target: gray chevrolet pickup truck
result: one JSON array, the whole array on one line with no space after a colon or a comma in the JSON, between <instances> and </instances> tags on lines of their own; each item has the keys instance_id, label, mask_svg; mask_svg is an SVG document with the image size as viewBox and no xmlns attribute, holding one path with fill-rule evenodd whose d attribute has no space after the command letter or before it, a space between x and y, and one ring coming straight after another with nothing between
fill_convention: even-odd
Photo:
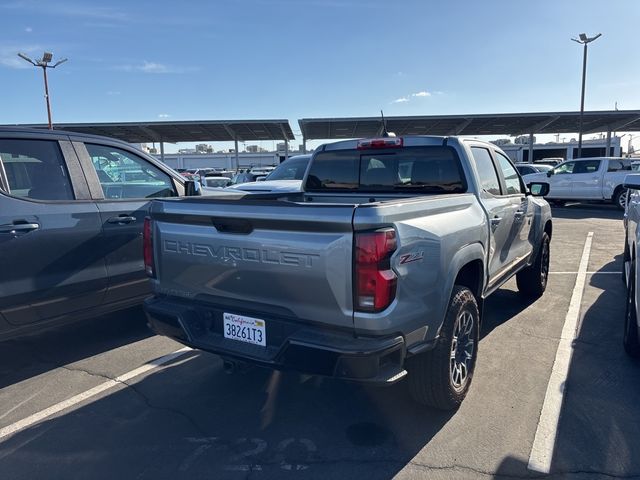
<instances>
[{"instance_id":1,"label":"gray chevrolet pickup truck","mask_svg":"<svg viewBox=\"0 0 640 480\"><path fill-rule=\"evenodd\" d=\"M145 261L155 295L144 303L150 324L156 332L196 348L219 354L229 369L239 362L382 385L392 384L406 377L413 397L420 403L444 409L457 408L470 387L476 361L483 303L488 296L515 275L520 292L533 298L543 294L547 281L552 223L549 205L540 197L548 193L548 183L525 185L506 154L490 143L453 137L410 136L386 137L345 141L324 145L315 150L299 193L237 194L215 199L194 198L154 200L144 231Z\"/></svg>"}]
</instances>

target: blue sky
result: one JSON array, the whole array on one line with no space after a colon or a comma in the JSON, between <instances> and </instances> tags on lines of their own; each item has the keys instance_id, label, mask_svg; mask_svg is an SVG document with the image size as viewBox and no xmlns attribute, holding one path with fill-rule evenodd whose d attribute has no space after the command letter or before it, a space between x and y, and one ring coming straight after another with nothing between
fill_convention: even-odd
<instances>
[{"instance_id":1,"label":"blue sky","mask_svg":"<svg viewBox=\"0 0 640 480\"><path fill-rule=\"evenodd\" d=\"M38 57L46 49L71 60L50 74L54 122L82 122L217 119L289 118L296 132L298 117L371 116L384 109L386 115L401 115L578 110L582 48L569 39L581 32L604 35L590 47L586 109L613 109L616 100L620 109L640 109L640 63L637 59L640 0L528 1L423 1L333 0L123 1L91 3L78 0L0 0L0 90L2 94L0 124L45 122L41 75L15 55L19 50Z\"/></svg>"}]
</instances>

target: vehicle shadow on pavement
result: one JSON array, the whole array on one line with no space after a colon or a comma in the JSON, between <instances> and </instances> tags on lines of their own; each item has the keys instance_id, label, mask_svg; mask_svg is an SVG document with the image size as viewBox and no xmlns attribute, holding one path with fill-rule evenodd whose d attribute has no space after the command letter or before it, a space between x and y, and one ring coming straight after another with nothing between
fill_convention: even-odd
<instances>
[{"instance_id":1,"label":"vehicle shadow on pavement","mask_svg":"<svg viewBox=\"0 0 640 480\"><path fill-rule=\"evenodd\" d=\"M146 318L141 308L138 307L99 317L62 326L37 334L4 341L0 343L0 389L65 365L147 338L153 335L146 325Z\"/></svg>"},{"instance_id":2,"label":"vehicle shadow on pavement","mask_svg":"<svg viewBox=\"0 0 640 480\"><path fill-rule=\"evenodd\" d=\"M626 356L622 343L626 296L626 289L619 274L597 274L588 279L590 288L586 287L583 301L592 304L584 313L578 336L574 343L574 350L566 387L564 404L562 410L552 463L552 472L591 472L608 476L625 476L640 475L640 363ZM615 260L601 268L601 272L621 271L621 254Z\"/></svg>"},{"instance_id":3,"label":"vehicle shadow on pavement","mask_svg":"<svg viewBox=\"0 0 640 480\"><path fill-rule=\"evenodd\" d=\"M300 478L354 478L389 479L411 463L414 458L455 414L422 408L411 401L404 383L388 388L371 388L313 377L306 379L302 376L255 368L243 374L224 374L219 357L195 351L176 360L171 367L159 371L130 386L109 392L108 396L18 433L0 443L0 469L7 478L32 478L35 472L46 472L48 478L141 478L145 479L206 478L246 478L252 472L260 472L260 478L282 478L290 474Z\"/></svg>"},{"instance_id":4,"label":"vehicle shadow on pavement","mask_svg":"<svg viewBox=\"0 0 640 480\"><path fill-rule=\"evenodd\" d=\"M530 299L520 293L516 290L510 290L503 287L494 292L485 302L483 314L482 325L480 333L480 341L488 335L496 328L515 317L535 303L536 299Z\"/></svg>"},{"instance_id":5,"label":"vehicle shadow on pavement","mask_svg":"<svg viewBox=\"0 0 640 480\"><path fill-rule=\"evenodd\" d=\"M552 214L553 218L570 219L574 219L581 220L589 218L600 219L612 219L619 220L623 218L624 213L616 207L611 205L583 204L568 204L563 207L552 207Z\"/></svg>"}]
</instances>

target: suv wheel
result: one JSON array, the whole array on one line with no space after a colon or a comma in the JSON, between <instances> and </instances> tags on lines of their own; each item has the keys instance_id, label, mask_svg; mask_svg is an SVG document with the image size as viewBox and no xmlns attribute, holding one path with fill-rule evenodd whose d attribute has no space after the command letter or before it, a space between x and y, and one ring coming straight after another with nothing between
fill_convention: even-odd
<instances>
[{"instance_id":1,"label":"suv wheel","mask_svg":"<svg viewBox=\"0 0 640 480\"><path fill-rule=\"evenodd\" d=\"M637 315L635 303L635 262L632 262L628 281L626 309L625 315L624 328L623 345L625 350L628 355L634 358L640 358L640 340L638 336Z\"/></svg>"},{"instance_id":2,"label":"suv wheel","mask_svg":"<svg viewBox=\"0 0 640 480\"><path fill-rule=\"evenodd\" d=\"M518 290L522 293L531 298L540 298L546 289L548 280L550 256L550 240L547 233L543 232L541 241L536 258L533 264L517 273L516 278Z\"/></svg>"},{"instance_id":3,"label":"suv wheel","mask_svg":"<svg viewBox=\"0 0 640 480\"><path fill-rule=\"evenodd\" d=\"M445 410L458 408L469 390L475 367L479 338L479 310L475 297L468 288L456 285L453 290L439 338L434 349L407 359L409 389L414 400L421 404Z\"/></svg>"}]
</instances>

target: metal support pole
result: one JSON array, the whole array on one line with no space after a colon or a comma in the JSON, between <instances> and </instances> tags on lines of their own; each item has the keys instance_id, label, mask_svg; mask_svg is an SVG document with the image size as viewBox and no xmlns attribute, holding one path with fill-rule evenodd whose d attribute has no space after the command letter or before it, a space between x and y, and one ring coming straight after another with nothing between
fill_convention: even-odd
<instances>
[{"instance_id":1,"label":"metal support pole","mask_svg":"<svg viewBox=\"0 0 640 480\"><path fill-rule=\"evenodd\" d=\"M306 139L303 135L302 144L302 153L306 154L307 153L306 146Z\"/></svg>"},{"instance_id":2,"label":"metal support pole","mask_svg":"<svg viewBox=\"0 0 640 480\"><path fill-rule=\"evenodd\" d=\"M163 163L165 162L164 142L164 141L161 140L160 143L160 152L161 158L160 158ZM177 168L181 168L180 166Z\"/></svg>"},{"instance_id":3,"label":"metal support pole","mask_svg":"<svg viewBox=\"0 0 640 480\"><path fill-rule=\"evenodd\" d=\"M578 153L577 158L581 158L582 154L582 136L583 124L584 106L585 92L586 76L587 54L587 43L584 44L583 63L582 79L581 100L580 115L579 120Z\"/></svg>"},{"instance_id":4,"label":"metal support pole","mask_svg":"<svg viewBox=\"0 0 640 480\"><path fill-rule=\"evenodd\" d=\"M285 162L288 158L289 154L289 144L288 139L285 138Z\"/></svg>"},{"instance_id":5,"label":"metal support pole","mask_svg":"<svg viewBox=\"0 0 640 480\"><path fill-rule=\"evenodd\" d=\"M240 166L239 161L238 142L237 137L235 140L234 138L235 157L236 170L239 170Z\"/></svg>"},{"instance_id":6,"label":"metal support pole","mask_svg":"<svg viewBox=\"0 0 640 480\"><path fill-rule=\"evenodd\" d=\"M605 156L611 156L611 134L612 132L611 131L607 131L606 144L606 151Z\"/></svg>"},{"instance_id":7,"label":"metal support pole","mask_svg":"<svg viewBox=\"0 0 640 480\"><path fill-rule=\"evenodd\" d=\"M52 122L52 117L50 105L50 102L48 86L47 72L47 68L46 66L42 66L43 74L44 78L45 96L48 118L48 127L50 130L53 129Z\"/></svg>"},{"instance_id":8,"label":"metal support pole","mask_svg":"<svg viewBox=\"0 0 640 480\"><path fill-rule=\"evenodd\" d=\"M531 133L529 135L529 142L528 159L528 163L533 163L533 149L534 135L535 134Z\"/></svg>"}]
</instances>

